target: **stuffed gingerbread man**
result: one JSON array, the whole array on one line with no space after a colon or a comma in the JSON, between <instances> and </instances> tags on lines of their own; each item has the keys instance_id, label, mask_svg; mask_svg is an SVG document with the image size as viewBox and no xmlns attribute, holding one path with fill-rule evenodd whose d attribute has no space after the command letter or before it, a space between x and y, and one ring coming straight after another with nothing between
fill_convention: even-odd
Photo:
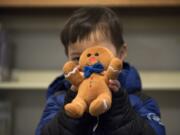
<instances>
[{"instance_id":1,"label":"stuffed gingerbread man","mask_svg":"<svg viewBox=\"0 0 180 135\"><path fill-rule=\"evenodd\" d=\"M81 54L80 58L79 63L73 61L69 61L64 65L63 69L66 79L70 81L72 85L76 87L77 93L76 97L74 98L72 102L65 105L65 111L67 115L74 118L78 118L82 116L86 110L88 112L93 116L98 116L110 109L112 101L112 95L110 90L108 86L109 80L112 79L112 80L116 79L118 74L122 68L122 61L118 58L115 57L111 51L104 47L98 46L88 48Z\"/></svg>"}]
</instances>

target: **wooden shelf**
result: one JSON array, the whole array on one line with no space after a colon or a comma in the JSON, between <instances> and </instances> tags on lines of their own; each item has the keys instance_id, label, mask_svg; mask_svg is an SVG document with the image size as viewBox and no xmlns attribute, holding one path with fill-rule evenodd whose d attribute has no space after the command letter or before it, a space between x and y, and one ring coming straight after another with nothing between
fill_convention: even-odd
<instances>
[{"instance_id":1,"label":"wooden shelf","mask_svg":"<svg viewBox=\"0 0 180 135\"><path fill-rule=\"evenodd\" d=\"M6 82L0 82L0 89L4 89L21 90L33 90L31 89L43 90L47 89L49 84L59 75L61 74L61 72L55 71L34 71L18 70L14 70L12 76L12 81Z\"/></svg>"},{"instance_id":2,"label":"wooden shelf","mask_svg":"<svg viewBox=\"0 0 180 135\"><path fill-rule=\"evenodd\" d=\"M7 90L5 89L12 90L46 90L48 86L57 76L61 74L61 72L57 71L25 71L17 70L13 72L13 80L9 82L1 82L0 85L0 90ZM163 90L161 91L168 90L180 90L180 71L140 71L140 75L142 80L143 88L145 90Z\"/></svg>"},{"instance_id":3,"label":"wooden shelf","mask_svg":"<svg viewBox=\"0 0 180 135\"><path fill-rule=\"evenodd\" d=\"M143 88L143 89L148 90L148 89L151 90L180 90L180 71L141 71L140 74L142 80Z\"/></svg>"},{"instance_id":4,"label":"wooden shelf","mask_svg":"<svg viewBox=\"0 0 180 135\"><path fill-rule=\"evenodd\" d=\"M123 7L152 7L152 6L156 7L173 6L180 6L180 0L149 0L151 1L143 0L1 0L0 3L0 7L71 7L88 6L106 6Z\"/></svg>"}]
</instances>

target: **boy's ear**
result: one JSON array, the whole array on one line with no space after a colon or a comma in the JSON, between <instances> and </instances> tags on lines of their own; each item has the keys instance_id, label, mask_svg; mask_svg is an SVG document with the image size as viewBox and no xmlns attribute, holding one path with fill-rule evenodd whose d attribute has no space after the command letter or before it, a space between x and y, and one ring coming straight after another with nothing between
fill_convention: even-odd
<instances>
[{"instance_id":1,"label":"boy's ear","mask_svg":"<svg viewBox=\"0 0 180 135\"><path fill-rule=\"evenodd\" d=\"M127 43L124 43L120 49L118 53L118 57L122 60L124 61L127 56L127 49L128 51Z\"/></svg>"}]
</instances>

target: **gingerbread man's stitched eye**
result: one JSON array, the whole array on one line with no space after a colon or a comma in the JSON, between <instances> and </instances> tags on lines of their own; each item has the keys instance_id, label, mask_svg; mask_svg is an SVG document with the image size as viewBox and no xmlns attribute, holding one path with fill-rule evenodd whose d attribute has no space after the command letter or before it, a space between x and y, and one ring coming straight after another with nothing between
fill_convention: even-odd
<instances>
[{"instance_id":1,"label":"gingerbread man's stitched eye","mask_svg":"<svg viewBox=\"0 0 180 135\"><path fill-rule=\"evenodd\" d=\"M87 57L90 57L92 55L89 53L88 52Z\"/></svg>"},{"instance_id":2,"label":"gingerbread man's stitched eye","mask_svg":"<svg viewBox=\"0 0 180 135\"><path fill-rule=\"evenodd\" d=\"M95 56L99 56L99 53L95 53Z\"/></svg>"}]
</instances>

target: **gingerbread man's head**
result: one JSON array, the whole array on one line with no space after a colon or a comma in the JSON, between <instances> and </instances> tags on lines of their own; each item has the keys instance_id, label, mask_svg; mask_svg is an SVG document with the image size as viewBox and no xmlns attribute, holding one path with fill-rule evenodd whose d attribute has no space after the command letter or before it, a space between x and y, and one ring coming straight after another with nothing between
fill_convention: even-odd
<instances>
[{"instance_id":1,"label":"gingerbread man's head","mask_svg":"<svg viewBox=\"0 0 180 135\"><path fill-rule=\"evenodd\" d=\"M108 67L110 63L110 62L114 56L112 52L106 48L101 46L94 46L96 47L92 47L88 48L81 54L79 62L80 68L81 69L82 69L86 66L91 66L97 63L101 63L104 67L104 69L105 71Z\"/></svg>"}]
</instances>

